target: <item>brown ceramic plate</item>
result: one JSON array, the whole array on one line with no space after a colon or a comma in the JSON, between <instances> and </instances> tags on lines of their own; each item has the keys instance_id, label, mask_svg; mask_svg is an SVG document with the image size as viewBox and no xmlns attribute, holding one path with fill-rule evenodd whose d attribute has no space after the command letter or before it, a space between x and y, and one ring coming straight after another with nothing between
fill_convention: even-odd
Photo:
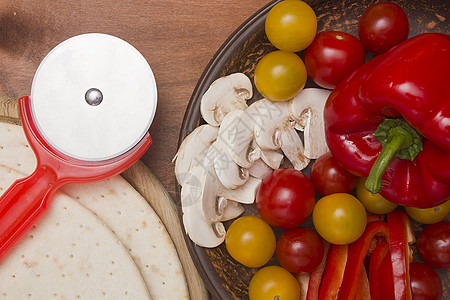
<instances>
[{"instance_id":1,"label":"brown ceramic plate","mask_svg":"<svg viewBox=\"0 0 450 300\"><path fill-rule=\"evenodd\" d=\"M261 57L275 49L266 38L264 30L264 21L268 12L279 0L270 3L251 17L243 24L228 38L215 55L203 73L192 95L186 111L180 135L179 144L195 128L204 122L201 118L199 106L201 97L216 78L236 72L243 72L253 80L253 72L256 64ZM214 299L248 299L247 289L251 278L257 269L247 268L233 260L227 252L225 244L213 249L207 249L196 246L186 237L189 250L200 274L204 280ZM325 0L305 0L314 10L318 18L318 31L331 30L340 30L357 36L358 20L364 10L376 1L368 0L345 0L341 1ZM410 23L410 37L425 32L440 32L449 33L448 13L446 0L401 0L396 2L404 9L408 16ZM256 207L247 205L245 215L257 215ZM260 95L254 86L254 94L253 99L261 99ZM448 272L442 276L447 278L443 286L448 286ZM315 87L314 83L308 81L306 87ZM178 188L178 205L180 205L180 186ZM309 218L304 226L311 226L312 222ZM272 259L268 264L276 264L276 260ZM227 229L231 221L224 224Z\"/></svg>"}]
</instances>

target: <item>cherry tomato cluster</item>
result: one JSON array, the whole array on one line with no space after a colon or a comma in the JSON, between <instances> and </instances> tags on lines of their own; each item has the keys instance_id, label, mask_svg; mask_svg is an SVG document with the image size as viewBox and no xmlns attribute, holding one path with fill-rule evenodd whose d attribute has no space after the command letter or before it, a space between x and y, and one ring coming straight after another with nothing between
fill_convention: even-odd
<instances>
[{"instance_id":1,"label":"cherry tomato cluster","mask_svg":"<svg viewBox=\"0 0 450 300\"><path fill-rule=\"evenodd\" d=\"M228 229L226 237L226 246L231 256L239 262L248 267L264 267L255 274L250 283L249 290L250 299L273 299L273 295L284 295L279 299L298 299L300 286L294 275L314 271L321 263L325 254L324 246L326 242L337 245L346 245L356 241L365 230L370 214L384 215L392 211L397 207L379 195L371 195L364 187L365 178L359 178L349 173L338 164L329 152L315 161L311 169L311 178L321 178L321 180L312 180L301 172L290 168L284 168L276 170L264 178L257 192L256 203L260 216L245 216L234 221ZM444 207L450 205L450 200L439 208L439 214L432 209L423 209L420 216L430 224L421 231L417 239L417 251L424 263L410 263L411 292L415 296L428 295L423 299L438 299L442 292L440 278L434 269L450 269L450 222L442 220L448 215L448 211L443 215ZM386 260L381 270L383 274L392 274L390 260ZM312 215L314 230L301 226ZM265 266L275 254L280 266ZM392 284L392 275L381 277L383 284ZM284 230L277 240L272 226ZM316 191L321 191L324 195L315 203Z\"/></svg>"},{"instance_id":2,"label":"cherry tomato cluster","mask_svg":"<svg viewBox=\"0 0 450 300\"><path fill-rule=\"evenodd\" d=\"M270 42L279 50L268 54L259 61L255 70L255 84L261 95L273 101L282 101L291 99L301 91L305 85L308 76L318 85L323 88L332 89L366 61L366 50L375 54L381 54L408 38L409 30L409 23L406 14L400 6L391 2L384 2L375 4L368 8L360 18L358 29L359 38L345 32L329 30L317 33L317 18L312 8L303 1L295 0L285 0L274 6L268 13L265 24L265 32ZM304 61L295 53L304 50Z\"/></svg>"},{"instance_id":3,"label":"cherry tomato cluster","mask_svg":"<svg viewBox=\"0 0 450 300\"><path fill-rule=\"evenodd\" d=\"M288 168L276 169L262 181L256 196L256 206L260 216L248 216L239 218L229 227L226 237L226 246L231 256L243 265L254 268L262 267L252 278L249 288L249 299L299 299L301 290L294 274L311 272L320 266L324 257L324 244L347 245L358 240L365 230L370 216L387 214L399 208L378 194L371 194L365 187L365 178L360 178L344 169L333 157L331 153L327 153L314 161L308 177L300 171ZM360 18L358 26L359 38L347 33L338 31L325 31L317 33L317 17L309 5L299 0L286 0L275 5L267 15L265 27L267 38L279 50L269 53L258 62L254 76L255 84L261 95L273 101L283 101L291 99L304 88L308 75L317 85L331 90L366 61L366 51L380 55L408 38L409 30L408 18L400 6L391 2L376 3L368 8ZM450 223L444 220L450 211L450 200L438 207L426 209L404 208L408 215L416 221L429 225L421 232L417 240L417 252L425 263L410 263L411 290L414 297L428 296L422 299L438 299L442 291L440 278L432 268L450 268ZM275 255L280 266L264 266ZM311 216L314 230L301 226ZM283 233L276 239L273 227L282 229ZM304 63L296 52L304 51ZM386 284L393 284L387 275Z\"/></svg>"}]
</instances>

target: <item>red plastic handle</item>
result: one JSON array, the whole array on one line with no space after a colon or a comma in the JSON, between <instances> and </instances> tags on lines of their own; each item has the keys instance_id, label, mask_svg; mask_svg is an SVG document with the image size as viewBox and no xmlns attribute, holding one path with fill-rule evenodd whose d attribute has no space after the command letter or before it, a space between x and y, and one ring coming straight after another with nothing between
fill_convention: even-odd
<instances>
[{"instance_id":1,"label":"red plastic handle","mask_svg":"<svg viewBox=\"0 0 450 300\"><path fill-rule=\"evenodd\" d=\"M75 182L86 182L102 180L121 173L137 161L146 151L152 142L148 131L144 136L131 150L113 159L97 162L90 162L82 161L68 157L60 153L49 145L41 135L33 121L31 110L31 105L29 97L24 97L19 100L20 113L24 131L29 143L37 158L37 168L31 175L24 179L16 181L0 198L0 261L6 254L27 231L48 209L52 196L58 188L65 184Z\"/></svg>"},{"instance_id":2,"label":"red plastic handle","mask_svg":"<svg viewBox=\"0 0 450 300\"><path fill-rule=\"evenodd\" d=\"M0 203L0 261L10 249L32 226L44 212L48 210L51 197L58 188L56 181L57 176L52 170L47 167L40 167L32 174L26 178L18 180L3 194Z\"/></svg>"}]
</instances>

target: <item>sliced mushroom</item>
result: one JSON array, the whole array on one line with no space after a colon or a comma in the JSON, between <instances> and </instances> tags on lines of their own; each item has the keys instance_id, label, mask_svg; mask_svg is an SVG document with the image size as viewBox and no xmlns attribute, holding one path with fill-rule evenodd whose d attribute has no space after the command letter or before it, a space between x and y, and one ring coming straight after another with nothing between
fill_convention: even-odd
<instances>
[{"instance_id":1,"label":"sliced mushroom","mask_svg":"<svg viewBox=\"0 0 450 300\"><path fill-rule=\"evenodd\" d=\"M204 120L209 124L215 126L219 126L224 118L230 111L237 110L242 110L248 107L246 101L252 97L253 93L252 85L250 80L244 73L235 73L220 78L214 81L210 86L201 99L200 108L201 114Z\"/></svg>"},{"instance_id":2,"label":"sliced mushroom","mask_svg":"<svg viewBox=\"0 0 450 300\"><path fill-rule=\"evenodd\" d=\"M237 110L229 112L227 116L223 120L219 132L219 138L223 140L225 146L227 146L231 157L235 162L238 165L244 168L249 168L253 163L256 160L260 157L260 149L254 142L254 135L253 131L256 118L258 114L258 106L259 100L244 110Z\"/></svg>"},{"instance_id":3,"label":"sliced mushroom","mask_svg":"<svg viewBox=\"0 0 450 300\"><path fill-rule=\"evenodd\" d=\"M212 147L215 154L213 156L213 162L215 171L221 183L226 187L230 189L236 189L244 184L248 181L249 175L248 169L243 168L236 164L229 153L228 148L225 144L223 140L217 139L210 147Z\"/></svg>"},{"instance_id":4,"label":"sliced mushroom","mask_svg":"<svg viewBox=\"0 0 450 300\"><path fill-rule=\"evenodd\" d=\"M206 220L210 222L214 222L221 221L224 215L224 212L228 204L228 199L222 196L218 193L222 186L215 173L213 166L207 168L202 166L206 178L203 186L202 187L200 201L200 208Z\"/></svg>"},{"instance_id":5,"label":"sliced mushroom","mask_svg":"<svg viewBox=\"0 0 450 300\"><path fill-rule=\"evenodd\" d=\"M234 219L240 216L245 210L244 208L239 202L231 200L221 197L218 198L221 199L217 202L220 203L218 204L223 203L222 207L218 208L218 211L221 211L221 216L219 220L209 220L205 218L206 222L207 222L214 225L214 226L218 226L219 223L233 219Z\"/></svg>"},{"instance_id":6,"label":"sliced mushroom","mask_svg":"<svg viewBox=\"0 0 450 300\"><path fill-rule=\"evenodd\" d=\"M311 159L315 159L325 153L329 150L326 142L323 115L324 107L327 99L331 92L332 91L316 88L305 88L295 97L289 101L289 109L291 117L297 122L297 128L303 131L304 143L304 155Z\"/></svg>"},{"instance_id":7,"label":"sliced mushroom","mask_svg":"<svg viewBox=\"0 0 450 300\"><path fill-rule=\"evenodd\" d=\"M250 176L254 176L253 177L262 179L268 175L273 172L273 169L265 163L262 159L259 159L254 162L254 164L249 168L249 172Z\"/></svg>"},{"instance_id":8,"label":"sliced mushroom","mask_svg":"<svg viewBox=\"0 0 450 300\"><path fill-rule=\"evenodd\" d=\"M281 131L282 131L293 126L291 123L287 101L277 102L273 102L266 99L258 100L260 109L260 113L256 118L254 130L255 140L257 144L261 149L268 150L278 150L281 146L280 137Z\"/></svg>"},{"instance_id":9,"label":"sliced mushroom","mask_svg":"<svg viewBox=\"0 0 450 300\"><path fill-rule=\"evenodd\" d=\"M216 247L224 241L226 232L224 225L220 222L211 222L206 220L199 205L201 204L200 198L202 194L201 191L201 184L206 177L202 175L203 171L202 167L195 167L185 179L185 181L181 189L181 203L183 216L182 217L184 226L186 233L194 243L200 246L210 248Z\"/></svg>"},{"instance_id":10,"label":"sliced mushroom","mask_svg":"<svg viewBox=\"0 0 450 300\"><path fill-rule=\"evenodd\" d=\"M296 169L301 170L305 168L308 165L309 161L303 154L303 145L301 140L294 128L295 124L290 115L288 102L284 101L280 102L274 102L264 99L263 100L264 106L264 111L258 118L254 130L256 142L261 149L268 150L276 150L280 148Z\"/></svg>"},{"instance_id":11,"label":"sliced mushroom","mask_svg":"<svg viewBox=\"0 0 450 300\"><path fill-rule=\"evenodd\" d=\"M308 166L310 159L305 156L302 142L298 133L294 128L289 128L289 129L282 131L280 136L281 144L281 149L285 155L292 164L294 168L298 170L302 170Z\"/></svg>"},{"instance_id":12,"label":"sliced mushroom","mask_svg":"<svg viewBox=\"0 0 450 300\"><path fill-rule=\"evenodd\" d=\"M278 150L265 150L261 149L261 158L269 167L273 169L277 169L279 168L284 157L284 155Z\"/></svg>"},{"instance_id":13,"label":"sliced mushroom","mask_svg":"<svg viewBox=\"0 0 450 300\"><path fill-rule=\"evenodd\" d=\"M207 124L205 124L198 127L187 136L180 145L179 149L174 158L175 164L175 175L178 183L182 185L186 176L190 170L197 166L203 165L206 154L211 144L216 140L218 133L218 128Z\"/></svg>"},{"instance_id":14,"label":"sliced mushroom","mask_svg":"<svg viewBox=\"0 0 450 300\"><path fill-rule=\"evenodd\" d=\"M198 210L193 207L187 207L183 209L183 222L186 233L195 244L202 247L213 248L220 245L224 241L226 233L226 230L222 222L211 223L205 220L199 215Z\"/></svg>"},{"instance_id":15,"label":"sliced mushroom","mask_svg":"<svg viewBox=\"0 0 450 300\"><path fill-rule=\"evenodd\" d=\"M238 168L234 172L234 176L239 176L239 174L245 170L246 174L246 178L244 183L239 182L239 186L234 188L230 188L223 184L222 179L219 177L216 165L216 158L220 155L216 146L217 141L210 146L205 158L203 167L207 173L207 182L213 189L216 196L224 197L230 200L233 200L241 203L250 204L254 202L256 190L259 186L261 180L250 176L247 169ZM228 179L231 181L242 181L242 179ZM233 172L229 172L228 175L233 175ZM231 162L230 164L236 167L238 165L235 165ZM232 167L228 169L234 169Z\"/></svg>"},{"instance_id":16,"label":"sliced mushroom","mask_svg":"<svg viewBox=\"0 0 450 300\"><path fill-rule=\"evenodd\" d=\"M261 182L261 179L254 177L250 176L248 180L245 184L240 187L236 189L229 189L224 187L218 191L218 195L225 197L230 200L232 200L244 204L250 204L254 203L256 194Z\"/></svg>"},{"instance_id":17,"label":"sliced mushroom","mask_svg":"<svg viewBox=\"0 0 450 300\"><path fill-rule=\"evenodd\" d=\"M254 203L256 192L261 180L250 176L246 184L233 190L228 188L223 185L217 176L214 166L214 157L216 154L216 150L212 145L205 157L204 165L196 167L190 172L188 177L191 184L195 183L197 187L197 198L193 199L199 202L198 206L204 219L209 222L216 222L240 215L243 211L243 208L233 202L249 204Z\"/></svg>"},{"instance_id":18,"label":"sliced mushroom","mask_svg":"<svg viewBox=\"0 0 450 300\"><path fill-rule=\"evenodd\" d=\"M221 220L222 221L226 221L239 217L245 210L243 206L238 202L230 200L224 198L222 199L226 199L226 205L223 210L223 214Z\"/></svg>"},{"instance_id":19,"label":"sliced mushroom","mask_svg":"<svg viewBox=\"0 0 450 300\"><path fill-rule=\"evenodd\" d=\"M295 278L296 278L299 284L300 288L300 292L301 298L298 300L306 300L306 296L308 292L308 289L310 277L311 273L304 272L300 272L295 274Z\"/></svg>"},{"instance_id":20,"label":"sliced mushroom","mask_svg":"<svg viewBox=\"0 0 450 300\"><path fill-rule=\"evenodd\" d=\"M257 189L259 186L261 180L254 178L250 180L243 186L235 190L228 189L222 185L218 179L211 174L214 169L210 169L207 173L205 182L201 192L200 203L200 208L205 219L210 222L224 221L239 216L243 211L243 207L238 203L250 204L254 202Z\"/></svg>"}]
</instances>

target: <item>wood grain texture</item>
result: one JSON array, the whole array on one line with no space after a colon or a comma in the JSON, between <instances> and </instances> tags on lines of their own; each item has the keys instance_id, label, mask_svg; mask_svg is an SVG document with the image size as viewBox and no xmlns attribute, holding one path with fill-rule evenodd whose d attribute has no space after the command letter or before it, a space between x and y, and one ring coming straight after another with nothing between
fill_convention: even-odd
<instances>
[{"instance_id":1,"label":"wood grain texture","mask_svg":"<svg viewBox=\"0 0 450 300\"><path fill-rule=\"evenodd\" d=\"M142 160L161 181L171 196L175 198L175 183L172 159L176 152L179 134L185 110L195 86L203 71L216 51L232 32L249 17L270 1L252 0L210 0L206 1L194 0L189 1L173 0L124 0L120 1L108 0L87 1L57 0L0 0L0 96L20 97L29 95L34 74L40 62L51 49L64 40L75 35L91 32L100 32L114 35L127 41L137 48L147 60L152 68L156 78L158 89L158 105L155 118L150 130L154 142Z\"/></svg>"},{"instance_id":2,"label":"wood grain texture","mask_svg":"<svg viewBox=\"0 0 450 300\"><path fill-rule=\"evenodd\" d=\"M1 97L0 95L0 122L5 122L15 124L19 124L21 123L20 119L19 112L18 102L16 98L8 97Z\"/></svg>"}]
</instances>

